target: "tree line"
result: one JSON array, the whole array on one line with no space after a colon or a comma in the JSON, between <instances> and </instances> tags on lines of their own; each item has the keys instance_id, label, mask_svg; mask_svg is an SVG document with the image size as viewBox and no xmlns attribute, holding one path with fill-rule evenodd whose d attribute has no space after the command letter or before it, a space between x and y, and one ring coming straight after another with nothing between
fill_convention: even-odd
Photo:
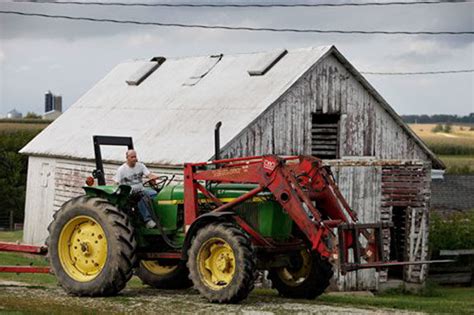
<instances>
[{"instance_id":1,"label":"tree line","mask_svg":"<svg viewBox=\"0 0 474 315\"><path fill-rule=\"evenodd\" d=\"M463 116L445 114L423 115L401 115L401 118L407 123L461 123L474 124L474 113L470 113L470 114Z\"/></svg>"},{"instance_id":2,"label":"tree line","mask_svg":"<svg viewBox=\"0 0 474 315\"><path fill-rule=\"evenodd\" d=\"M23 222L24 216L24 208L26 189L27 167L28 157L17 152L39 133L39 129L32 130L6 130L0 131L0 221L1 227L8 227L11 213L13 213L13 222Z\"/></svg>"}]
</instances>

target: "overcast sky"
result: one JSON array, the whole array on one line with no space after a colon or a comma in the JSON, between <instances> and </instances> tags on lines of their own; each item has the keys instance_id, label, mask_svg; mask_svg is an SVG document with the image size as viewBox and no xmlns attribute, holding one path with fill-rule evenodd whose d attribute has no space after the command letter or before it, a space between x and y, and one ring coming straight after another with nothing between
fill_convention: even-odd
<instances>
[{"instance_id":1,"label":"overcast sky","mask_svg":"<svg viewBox=\"0 0 474 315\"><path fill-rule=\"evenodd\" d=\"M0 117L14 108L23 113L30 111L43 114L44 108L44 93L48 90L63 96L63 108L67 108L119 63L125 60L163 56L168 57L205 55L219 53L229 54L271 50L281 48L294 48L334 44L359 71L394 72L431 71L453 69L474 69L474 36L408 36L305 34L186 29L163 27L109 24L4 15L0 14ZM0 10L13 10L54 14L149 21L231 25L236 26L306 28L357 30L462 31L474 31L474 3L404 6L371 7L238 9L232 8L172 8L116 7L15 3L0 0ZM440 113L464 115L474 111L474 72L461 74L410 76L365 76L399 114L429 114ZM228 1L239 4L245 1Z\"/></svg>"}]
</instances>

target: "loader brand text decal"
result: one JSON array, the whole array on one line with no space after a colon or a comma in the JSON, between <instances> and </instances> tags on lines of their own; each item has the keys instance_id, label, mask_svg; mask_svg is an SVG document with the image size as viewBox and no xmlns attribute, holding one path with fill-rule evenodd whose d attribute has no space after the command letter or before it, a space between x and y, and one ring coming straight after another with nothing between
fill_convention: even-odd
<instances>
[{"instance_id":1,"label":"loader brand text decal","mask_svg":"<svg viewBox=\"0 0 474 315\"><path fill-rule=\"evenodd\" d=\"M263 168L268 170L272 171L274 170L276 166L276 162L269 160L264 160L263 163Z\"/></svg>"},{"instance_id":2,"label":"loader brand text decal","mask_svg":"<svg viewBox=\"0 0 474 315\"><path fill-rule=\"evenodd\" d=\"M243 166L239 168L224 168L216 170L214 172L215 177L226 177L230 175L236 175L244 173L248 173L248 166Z\"/></svg>"}]
</instances>

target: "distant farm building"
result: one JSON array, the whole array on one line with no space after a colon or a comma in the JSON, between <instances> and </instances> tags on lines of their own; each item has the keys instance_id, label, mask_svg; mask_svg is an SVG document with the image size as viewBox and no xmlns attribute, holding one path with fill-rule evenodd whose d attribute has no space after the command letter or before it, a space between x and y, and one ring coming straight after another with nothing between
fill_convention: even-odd
<instances>
[{"instance_id":1,"label":"distant farm building","mask_svg":"<svg viewBox=\"0 0 474 315\"><path fill-rule=\"evenodd\" d=\"M48 112L47 112L43 114L42 118L46 120L54 120L58 118L62 113L61 111L53 110Z\"/></svg>"},{"instance_id":2,"label":"distant farm building","mask_svg":"<svg viewBox=\"0 0 474 315\"><path fill-rule=\"evenodd\" d=\"M10 111L9 111L6 116L7 119L18 119L22 118L23 115L15 109L14 109Z\"/></svg>"},{"instance_id":3,"label":"distant farm building","mask_svg":"<svg viewBox=\"0 0 474 315\"><path fill-rule=\"evenodd\" d=\"M54 120L58 118L62 113L62 96L60 95L54 95L51 91L47 91L45 94L45 100L44 104L45 112L43 115L43 119L48 120Z\"/></svg>"},{"instance_id":4,"label":"distant farm building","mask_svg":"<svg viewBox=\"0 0 474 315\"><path fill-rule=\"evenodd\" d=\"M213 157L213 132L216 122L222 121L221 135L222 155L228 157L269 154L292 155L304 154L322 157L331 166L343 194L363 222L388 221L395 222L396 248L389 254L395 259L427 259L428 211L430 200L431 168L444 168L443 164L407 126L389 105L334 46L234 55L217 55L183 58L169 58L157 57L150 60L130 61L120 64L20 151L29 157L25 228L25 242L42 243L47 235L46 228L54 211L70 198L82 193L81 186L94 168L92 135L132 136L140 159L159 173L180 173L184 162L208 160ZM338 277L335 284L341 289L376 289L391 278L414 283L423 283L427 269L419 265L402 268L389 273L365 270ZM124 150L110 149L103 154L106 161L106 178L110 180L118 164L124 161ZM390 241L386 236L386 249L388 253Z\"/></svg>"}]
</instances>

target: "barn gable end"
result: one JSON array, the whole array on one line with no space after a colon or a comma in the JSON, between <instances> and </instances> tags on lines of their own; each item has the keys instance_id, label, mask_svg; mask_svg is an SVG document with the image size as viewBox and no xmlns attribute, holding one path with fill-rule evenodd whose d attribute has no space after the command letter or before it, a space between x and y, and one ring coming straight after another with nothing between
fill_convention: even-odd
<instances>
[{"instance_id":1,"label":"barn gable end","mask_svg":"<svg viewBox=\"0 0 474 315\"><path fill-rule=\"evenodd\" d=\"M223 157L268 154L312 154L312 115L319 115L336 114L341 116L338 125L339 132L338 139L339 158L355 156L368 156L380 159L413 159L430 160L431 158L407 130L408 127L400 125L386 109L360 81L333 54L326 56L312 67L288 90L261 115L223 148ZM435 159L434 164L440 164Z\"/></svg>"}]
</instances>

